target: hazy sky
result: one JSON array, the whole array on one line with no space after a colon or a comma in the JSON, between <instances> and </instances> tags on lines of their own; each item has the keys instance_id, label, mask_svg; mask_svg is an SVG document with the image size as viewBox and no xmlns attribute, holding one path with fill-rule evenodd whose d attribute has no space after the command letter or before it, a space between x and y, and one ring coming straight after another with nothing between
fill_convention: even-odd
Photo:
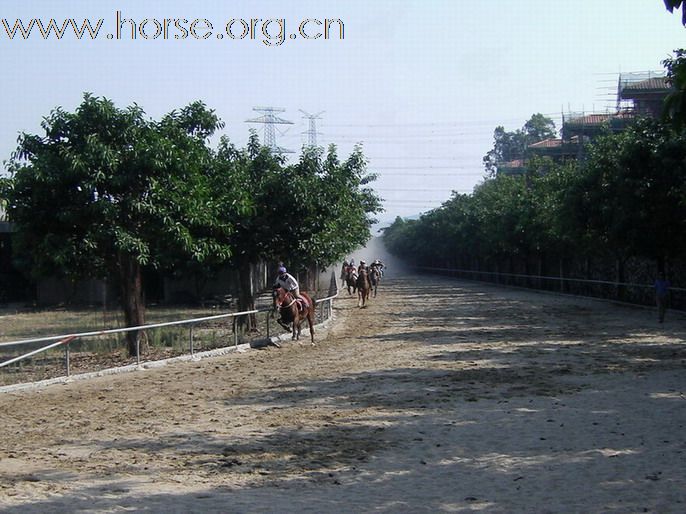
<instances>
[{"instance_id":1,"label":"hazy sky","mask_svg":"<svg viewBox=\"0 0 686 514\"><path fill-rule=\"evenodd\" d=\"M662 70L661 62L676 48L686 47L686 31L680 24L680 14L670 15L659 0L471 0L209 1L108 1L3 0L0 6L0 63L3 71L0 104L0 160L10 157L20 131L40 133L40 120L57 106L73 111L86 91L112 99L120 108L137 102L153 119L200 98L227 123L223 133L242 147L252 126L244 121L259 115L251 110L257 105L285 108L281 116L295 123L278 139L278 145L298 151L306 140L307 123L298 109L313 113L325 111L318 123L319 144L335 143L343 159L357 142L362 143L371 170L379 173L376 189L386 201L384 219L410 215L438 206L455 190L468 193L483 177L482 156L491 148L493 129L500 124L510 131L520 127L535 112L545 113L560 125L562 111L604 111L613 106L619 72ZM36 25L26 40L17 33L12 41L6 32L20 19L27 28L33 17L44 22L74 19L80 29L85 18L95 27L103 19L97 40L75 37L71 27L61 39L43 39ZM306 39L297 31L303 20L339 19L345 28L342 40L336 22L328 38ZM131 40L131 22L124 20L117 40L117 10L122 19L136 21L137 39ZM240 39L252 19L273 20L266 28L270 40L263 33L264 21L252 22L253 34ZM311 38L324 28L310 20L303 29ZM278 45L281 26L288 37ZM230 20L233 39L225 32Z\"/></svg>"}]
</instances>

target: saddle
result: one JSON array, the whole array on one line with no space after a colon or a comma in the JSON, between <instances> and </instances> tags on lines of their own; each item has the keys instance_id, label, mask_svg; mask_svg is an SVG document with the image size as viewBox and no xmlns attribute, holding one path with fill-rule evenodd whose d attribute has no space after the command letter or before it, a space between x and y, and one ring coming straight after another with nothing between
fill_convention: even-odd
<instances>
[{"instance_id":1,"label":"saddle","mask_svg":"<svg viewBox=\"0 0 686 514\"><path fill-rule=\"evenodd\" d=\"M303 312L307 310L309 306L308 302L303 298L299 298L301 299L296 299L296 303L300 312Z\"/></svg>"}]
</instances>

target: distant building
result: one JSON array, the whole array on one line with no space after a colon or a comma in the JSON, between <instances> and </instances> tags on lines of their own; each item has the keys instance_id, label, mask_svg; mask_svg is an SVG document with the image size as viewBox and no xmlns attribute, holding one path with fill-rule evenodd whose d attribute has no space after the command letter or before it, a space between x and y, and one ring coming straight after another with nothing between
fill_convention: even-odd
<instances>
[{"instance_id":1,"label":"distant building","mask_svg":"<svg viewBox=\"0 0 686 514\"><path fill-rule=\"evenodd\" d=\"M559 138L550 138L528 146L527 155L520 159L501 163L498 167L498 174L507 175L522 175L526 173L526 159L532 155L551 158L555 163L582 157L584 145L604 133L618 133L624 131L638 116L660 117L665 99L671 90L663 72L635 72L619 74L615 111L602 113L571 113L564 115Z\"/></svg>"},{"instance_id":2,"label":"distant building","mask_svg":"<svg viewBox=\"0 0 686 514\"><path fill-rule=\"evenodd\" d=\"M611 113L573 114L567 117L563 117L563 123L561 132L563 141L570 141L574 138L577 138L577 143L585 143L590 141L608 131L613 132L620 132L626 129L635 118L633 111L623 111L621 112Z\"/></svg>"},{"instance_id":3,"label":"distant building","mask_svg":"<svg viewBox=\"0 0 686 514\"><path fill-rule=\"evenodd\" d=\"M568 139L556 138L551 138L529 145L528 149L531 154L543 157L548 157L557 162L562 162L569 159L573 159L578 156L581 140L579 136L573 136Z\"/></svg>"},{"instance_id":4,"label":"distant building","mask_svg":"<svg viewBox=\"0 0 686 514\"><path fill-rule=\"evenodd\" d=\"M506 175L510 176L515 175L522 175L526 173L525 163L524 159L518 159L502 163L497 166L497 175Z\"/></svg>"},{"instance_id":5,"label":"distant building","mask_svg":"<svg viewBox=\"0 0 686 514\"><path fill-rule=\"evenodd\" d=\"M650 116L656 118L661 116L664 102L665 99L672 89L668 83L666 78L662 73L658 74L654 73L635 73L621 74L619 78L617 98L617 111L625 109L636 115Z\"/></svg>"}]
</instances>

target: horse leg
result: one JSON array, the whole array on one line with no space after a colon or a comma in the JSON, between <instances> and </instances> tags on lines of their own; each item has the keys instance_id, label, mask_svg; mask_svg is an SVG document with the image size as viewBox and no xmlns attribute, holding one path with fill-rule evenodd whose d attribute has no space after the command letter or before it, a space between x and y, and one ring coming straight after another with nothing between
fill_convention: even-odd
<instances>
[{"instance_id":1,"label":"horse leg","mask_svg":"<svg viewBox=\"0 0 686 514\"><path fill-rule=\"evenodd\" d=\"M315 347L314 336L314 332L313 313L313 309L309 309L308 311L307 318L308 321L311 338L311 345Z\"/></svg>"}]
</instances>

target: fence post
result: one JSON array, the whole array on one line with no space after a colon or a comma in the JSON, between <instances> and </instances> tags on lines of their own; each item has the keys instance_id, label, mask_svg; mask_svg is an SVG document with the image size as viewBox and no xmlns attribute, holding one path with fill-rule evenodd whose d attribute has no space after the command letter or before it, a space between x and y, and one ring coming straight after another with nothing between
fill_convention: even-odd
<instances>
[{"instance_id":1,"label":"fence post","mask_svg":"<svg viewBox=\"0 0 686 514\"><path fill-rule=\"evenodd\" d=\"M69 344L68 342L65 346L65 360L66 376L70 376L70 353Z\"/></svg>"},{"instance_id":2,"label":"fence post","mask_svg":"<svg viewBox=\"0 0 686 514\"><path fill-rule=\"evenodd\" d=\"M270 317L271 311L267 311L266 314L266 334L267 338L270 338Z\"/></svg>"},{"instance_id":3,"label":"fence post","mask_svg":"<svg viewBox=\"0 0 686 514\"><path fill-rule=\"evenodd\" d=\"M233 326L234 340L234 344L236 348L238 345L238 341L237 322L237 316L234 316L233 319Z\"/></svg>"},{"instance_id":4,"label":"fence post","mask_svg":"<svg viewBox=\"0 0 686 514\"><path fill-rule=\"evenodd\" d=\"M193 324L191 324L189 330L189 339L190 351L191 357L194 353L194 341Z\"/></svg>"}]
</instances>

